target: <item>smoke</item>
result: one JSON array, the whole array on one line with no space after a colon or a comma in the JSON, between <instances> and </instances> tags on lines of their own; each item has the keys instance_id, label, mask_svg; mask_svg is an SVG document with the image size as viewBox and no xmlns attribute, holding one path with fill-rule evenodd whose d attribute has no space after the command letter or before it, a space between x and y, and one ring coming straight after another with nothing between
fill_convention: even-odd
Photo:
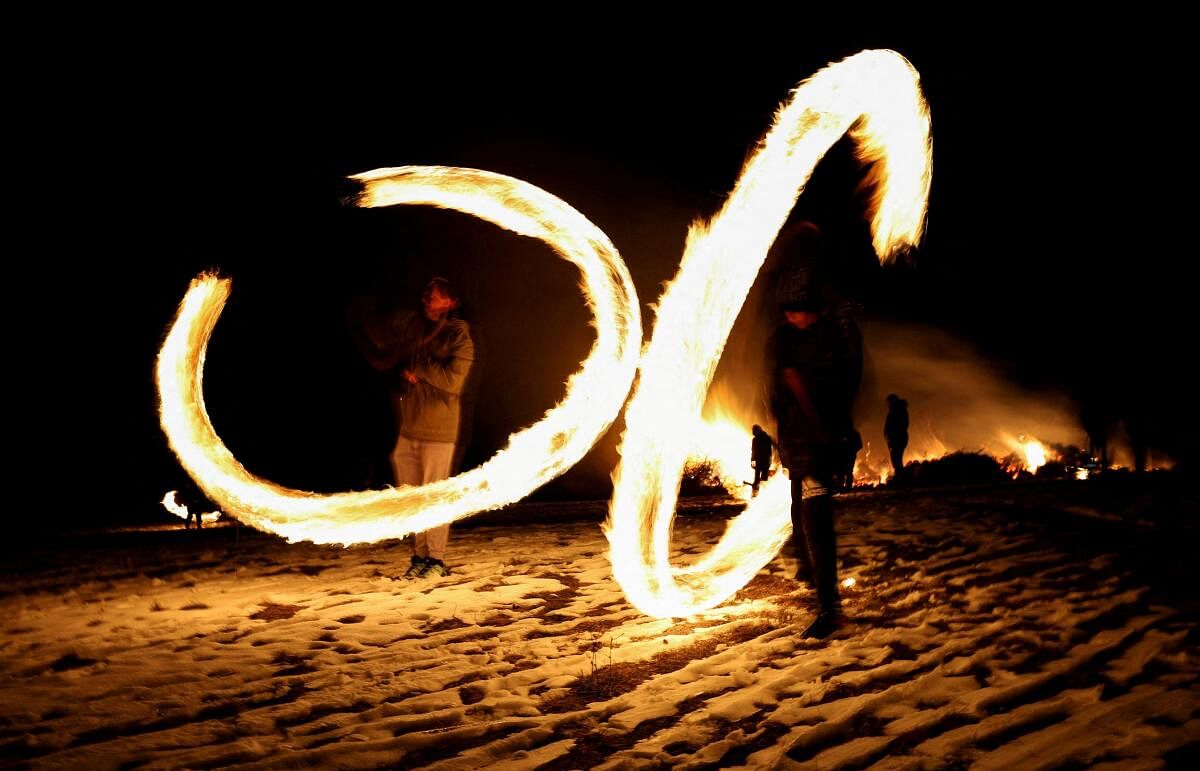
<instances>
[{"instance_id":1,"label":"smoke","mask_svg":"<svg viewBox=\"0 0 1200 771\"><path fill-rule=\"evenodd\" d=\"M981 452L1002 458L1016 451L1020 442L1036 439L1044 444L1087 447L1087 437L1078 420L1078 408L1065 394L1050 390L1033 390L1016 384L968 342L946 331L930 326L866 318L860 320L864 343L864 378L855 409L855 423L864 440L858 463L881 471L889 462L883 428L887 412L886 396L894 392L909 402L910 426L906 460L932 459L956 451ZM776 322L766 290L769 281L758 281L735 327L718 370L706 411L720 407L739 416L747 427L756 422L774 429L767 405L769 374L765 369L767 339Z\"/></svg>"},{"instance_id":2,"label":"smoke","mask_svg":"<svg viewBox=\"0 0 1200 771\"><path fill-rule=\"evenodd\" d=\"M884 449L883 425L887 410L885 396L894 392L909 402L910 426L907 459L933 458L956 450L977 451L1000 457L1013 452L1017 441L1035 439L1043 443L1086 447L1087 437L1077 419L1078 407L1064 394L1049 390L1035 391L1015 384L967 342L947 332L928 326L869 320L862 324L866 357L864 383L856 408L856 422L866 444Z\"/></svg>"}]
</instances>

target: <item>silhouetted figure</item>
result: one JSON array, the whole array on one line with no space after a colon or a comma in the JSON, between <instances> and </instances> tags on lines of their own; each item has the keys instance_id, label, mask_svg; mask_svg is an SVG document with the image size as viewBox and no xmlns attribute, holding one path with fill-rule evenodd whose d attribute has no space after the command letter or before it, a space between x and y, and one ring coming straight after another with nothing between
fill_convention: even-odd
<instances>
[{"instance_id":1,"label":"silhouetted figure","mask_svg":"<svg viewBox=\"0 0 1200 771\"><path fill-rule=\"evenodd\" d=\"M1103 409L1096 405L1089 404L1085 406L1081 414L1081 421L1089 439L1089 454L1092 459L1098 462L1101 469L1109 468L1108 449L1108 438L1112 429L1113 419Z\"/></svg>"},{"instance_id":2,"label":"silhouetted figure","mask_svg":"<svg viewBox=\"0 0 1200 771\"><path fill-rule=\"evenodd\" d=\"M187 512L185 520L185 529L191 529L193 520L197 529L201 529L203 525L202 511L205 506L210 505L210 501L193 481L189 478L179 483L175 491L174 499L177 504L183 506Z\"/></svg>"},{"instance_id":3,"label":"silhouetted figure","mask_svg":"<svg viewBox=\"0 0 1200 771\"><path fill-rule=\"evenodd\" d=\"M803 633L808 637L827 637L836 627L840 603L837 580L836 543L832 502L833 477L839 463L838 440L852 430L851 408L860 383L862 371L861 334L848 314L833 306L827 283L814 273L818 265L811 260L783 274L777 289L779 306L785 321L775 332L771 345L773 376L771 406L778 425L777 444L783 464L788 469L792 490L793 551L798 564L796 578L816 588L819 607L818 617ZM805 257L818 257L820 231L811 225Z\"/></svg>"},{"instance_id":4,"label":"silhouetted figure","mask_svg":"<svg viewBox=\"0 0 1200 771\"><path fill-rule=\"evenodd\" d=\"M1142 413L1134 411L1126 414L1124 421L1127 434L1129 438L1134 460L1134 470L1138 473L1143 473L1147 470L1148 462L1148 424Z\"/></svg>"},{"instance_id":5,"label":"silhouetted figure","mask_svg":"<svg viewBox=\"0 0 1200 771\"><path fill-rule=\"evenodd\" d=\"M834 485L841 490L847 490L853 487L854 481L854 471L857 455L863 446L860 432L852 427L839 439L837 451L838 463L834 476Z\"/></svg>"},{"instance_id":6,"label":"silhouetted figure","mask_svg":"<svg viewBox=\"0 0 1200 771\"><path fill-rule=\"evenodd\" d=\"M752 451L751 464L754 470L754 478L752 484L752 495L757 495L760 482L765 481L769 476L775 443L771 436L756 423L752 428Z\"/></svg>"},{"instance_id":7,"label":"silhouetted figure","mask_svg":"<svg viewBox=\"0 0 1200 771\"><path fill-rule=\"evenodd\" d=\"M887 395L888 411L884 426L884 434L888 446L895 479L900 481L904 468L904 452L908 442L908 432L909 424L908 403L895 393Z\"/></svg>"},{"instance_id":8,"label":"silhouetted figure","mask_svg":"<svg viewBox=\"0 0 1200 771\"><path fill-rule=\"evenodd\" d=\"M423 485L449 477L461 455L458 451L463 420L461 398L474 362L474 346L469 325L457 316L461 296L446 278L436 277L429 281L422 294L422 310L394 313L359 332L357 339L366 359L378 371L388 373L398 437L390 458L397 485ZM406 579L449 574L444 558L449 535L449 524L413 535L413 553Z\"/></svg>"}]
</instances>

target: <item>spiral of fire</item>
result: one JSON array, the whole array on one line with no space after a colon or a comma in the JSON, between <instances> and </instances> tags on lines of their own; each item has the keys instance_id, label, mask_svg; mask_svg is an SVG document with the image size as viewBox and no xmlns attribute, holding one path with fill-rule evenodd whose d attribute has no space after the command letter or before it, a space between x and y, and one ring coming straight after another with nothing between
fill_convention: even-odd
<instances>
[{"instance_id":1,"label":"spiral of fire","mask_svg":"<svg viewBox=\"0 0 1200 771\"><path fill-rule=\"evenodd\" d=\"M931 143L928 111L914 67L893 51L865 51L823 69L796 88L754 153L748 158L724 207L710 220L693 223L678 272L659 299L653 334L640 362L638 386L626 410L627 425L606 529L614 574L630 601L645 614L658 617L687 616L719 604L747 583L783 546L791 532L789 483L781 474L769 480L708 554L683 567L670 565L670 544L679 487L692 436L701 424L701 412L727 337L774 240L821 157L844 135L850 135L861 163L871 164L867 182L873 192L868 204L874 247L882 261L917 243L923 231L931 177Z\"/></svg>"},{"instance_id":2,"label":"spiral of fire","mask_svg":"<svg viewBox=\"0 0 1200 771\"><path fill-rule=\"evenodd\" d=\"M580 269L585 300L594 317L597 339L579 370L567 380L565 396L539 422L510 436L506 446L480 467L434 484L325 495L285 488L251 474L237 460L215 432L204 405L202 383L206 348L231 289L231 280L203 274L192 281L161 348L156 369L161 427L185 470L221 509L250 525L295 540L347 544L397 538L515 502L576 464L612 424L627 396L636 368L642 332L637 296L624 261L605 234L570 205L534 185L498 174L463 168L413 166L376 170L353 177L365 187L358 204L371 207L404 204L432 205L468 213L519 234L539 239Z\"/></svg>"}]
</instances>

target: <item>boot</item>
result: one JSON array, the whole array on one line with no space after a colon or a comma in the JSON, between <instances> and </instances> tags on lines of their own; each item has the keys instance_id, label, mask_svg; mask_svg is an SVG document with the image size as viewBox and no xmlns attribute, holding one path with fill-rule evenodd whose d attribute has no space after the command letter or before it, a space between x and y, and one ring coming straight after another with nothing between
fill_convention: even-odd
<instances>
[{"instance_id":1,"label":"boot","mask_svg":"<svg viewBox=\"0 0 1200 771\"><path fill-rule=\"evenodd\" d=\"M834 632L838 626L838 620L836 612L828 612L822 611L817 616L803 632L802 637L810 639L824 639Z\"/></svg>"},{"instance_id":2,"label":"boot","mask_svg":"<svg viewBox=\"0 0 1200 771\"><path fill-rule=\"evenodd\" d=\"M812 574L816 587L821 614L836 615L840 604L837 581L836 533L834 529L832 500L829 495L819 495L802 500L801 519L808 547Z\"/></svg>"},{"instance_id":3,"label":"boot","mask_svg":"<svg viewBox=\"0 0 1200 771\"><path fill-rule=\"evenodd\" d=\"M791 546L792 554L797 564L794 580L810 590L814 590L816 586L813 579L809 546L804 530L802 514L802 502L799 496L798 486L793 486L793 501L791 509L792 523L792 535Z\"/></svg>"},{"instance_id":4,"label":"boot","mask_svg":"<svg viewBox=\"0 0 1200 771\"><path fill-rule=\"evenodd\" d=\"M402 577L406 579L414 579L422 577L428 569L428 559L413 555L409 567Z\"/></svg>"}]
</instances>

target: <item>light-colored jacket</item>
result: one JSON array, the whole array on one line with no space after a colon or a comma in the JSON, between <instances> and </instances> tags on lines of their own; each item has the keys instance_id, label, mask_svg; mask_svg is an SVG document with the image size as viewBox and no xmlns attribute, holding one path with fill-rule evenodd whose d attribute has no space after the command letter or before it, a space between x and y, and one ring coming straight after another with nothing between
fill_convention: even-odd
<instances>
[{"instance_id":1,"label":"light-colored jacket","mask_svg":"<svg viewBox=\"0 0 1200 771\"><path fill-rule=\"evenodd\" d=\"M462 416L461 398L467 378L475 359L475 353L469 325L461 319L447 318L430 337L421 338L421 319L415 313L406 332L410 343L420 341L413 346L412 358L407 368L418 378L418 382L393 391L393 404L400 434L415 440L445 442L458 442Z\"/></svg>"}]
</instances>

